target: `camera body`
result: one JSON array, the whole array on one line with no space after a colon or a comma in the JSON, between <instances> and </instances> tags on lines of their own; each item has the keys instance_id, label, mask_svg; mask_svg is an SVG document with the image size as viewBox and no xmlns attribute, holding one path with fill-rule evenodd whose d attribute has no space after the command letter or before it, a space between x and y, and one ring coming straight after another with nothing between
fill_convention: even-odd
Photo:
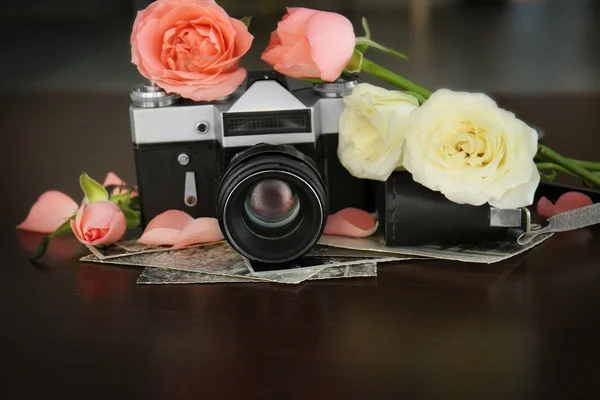
<instances>
[{"instance_id":1,"label":"camera body","mask_svg":"<svg viewBox=\"0 0 600 400\"><path fill-rule=\"evenodd\" d=\"M183 211L194 217L217 217L217 194L222 178L235 156L255 146L263 144L291 146L313 161L321 176L325 186L327 209L330 214L348 206L372 211L375 207L374 182L353 178L340 163L337 156L339 116L343 109L343 96L349 94L358 81L354 79L320 84L293 92L289 91L284 76L274 72L249 73L246 88L241 88L228 98L219 101L202 103L182 100L151 85L138 85L131 94L130 120L137 178L141 200L142 222L146 224L157 215L167 210L175 209Z\"/></svg>"}]
</instances>

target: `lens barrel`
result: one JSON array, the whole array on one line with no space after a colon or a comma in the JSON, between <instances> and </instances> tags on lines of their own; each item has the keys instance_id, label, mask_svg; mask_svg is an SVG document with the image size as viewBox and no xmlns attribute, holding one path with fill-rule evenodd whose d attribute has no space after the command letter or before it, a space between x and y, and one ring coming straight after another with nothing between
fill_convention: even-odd
<instances>
[{"instance_id":1,"label":"lens barrel","mask_svg":"<svg viewBox=\"0 0 600 400\"><path fill-rule=\"evenodd\" d=\"M260 144L252 147L236 155L226 170L219 186L217 197L217 214L221 230L232 247L249 259L266 263L280 263L293 260L305 254L317 243L323 232L328 214L325 185L313 160L291 146Z\"/></svg>"}]
</instances>

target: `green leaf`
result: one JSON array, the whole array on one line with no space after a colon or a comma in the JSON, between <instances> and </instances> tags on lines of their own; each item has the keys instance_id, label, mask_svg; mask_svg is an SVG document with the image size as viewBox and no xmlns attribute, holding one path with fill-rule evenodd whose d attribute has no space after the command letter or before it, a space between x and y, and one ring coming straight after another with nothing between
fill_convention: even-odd
<instances>
[{"instance_id":1,"label":"green leaf","mask_svg":"<svg viewBox=\"0 0 600 400\"><path fill-rule=\"evenodd\" d=\"M245 24L247 28L249 28L252 18L252 16L246 16L240 19L240 21Z\"/></svg>"},{"instance_id":2,"label":"green leaf","mask_svg":"<svg viewBox=\"0 0 600 400\"><path fill-rule=\"evenodd\" d=\"M138 196L131 199L130 198L129 207L133 209L139 207L139 205L140 197Z\"/></svg>"},{"instance_id":3,"label":"green leaf","mask_svg":"<svg viewBox=\"0 0 600 400\"><path fill-rule=\"evenodd\" d=\"M409 58L405 55L392 49L375 42L368 38L358 37L360 38L356 38L356 45L358 49L361 45L365 45L376 48L389 54L405 60Z\"/></svg>"},{"instance_id":4,"label":"green leaf","mask_svg":"<svg viewBox=\"0 0 600 400\"><path fill-rule=\"evenodd\" d=\"M117 205L121 204L122 203L128 206L130 205L131 199L132 190L130 190L125 193L123 193L111 196L110 201Z\"/></svg>"},{"instance_id":5,"label":"green leaf","mask_svg":"<svg viewBox=\"0 0 600 400\"><path fill-rule=\"evenodd\" d=\"M137 211L132 210L129 206L122 203L118 204L125 216L126 220L127 229L135 229L140 225L141 221L141 213Z\"/></svg>"},{"instance_id":6,"label":"green leaf","mask_svg":"<svg viewBox=\"0 0 600 400\"><path fill-rule=\"evenodd\" d=\"M371 39L371 34L369 26L366 18L364 16L362 19L362 25L365 31L365 38L367 39ZM356 46L356 49L362 53L364 56L364 54L369 47L369 45L367 44L361 44Z\"/></svg>"},{"instance_id":7,"label":"green leaf","mask_svg":"<svg viewBox=\"0 0 600 400\"><path fill-rule=\"evenodd\" d=\"M324 83L327 82L319 78L302 78L302 80L313 83Z\"/></svg>"},{"instance_id":8,"label":"green leaf","mask_svg":"<svg viewBox=\"0 0 600 400\"><path fill-rule=\"evenodd\" d=\"M41 241L33 256L29 261L34 262L38 260L44 255L47 250L49 244L52 239L58 236L72 232L70 221L74 219L75 215L66 220L56 231L51 234L44 237Z\"/></svg>"},{"instance_id":9,"label":"green leaf","mask_svg":"<svg viewBox=\"0 0 600 400\"><path fill-rule=\"evenodd\" d=\"M109 200L109 195L105 188L99 183L91 178L85 173L83 173L80 178L80 185L89 202L92 203L100 201L105 201Z\"/></svg>"}]
</instances>

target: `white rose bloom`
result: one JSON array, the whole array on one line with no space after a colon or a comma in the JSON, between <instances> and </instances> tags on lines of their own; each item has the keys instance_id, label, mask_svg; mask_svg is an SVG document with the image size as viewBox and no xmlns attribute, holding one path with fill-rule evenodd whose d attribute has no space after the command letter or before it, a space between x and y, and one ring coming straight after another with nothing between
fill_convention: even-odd
<instances>
[{"instance_id":1,"label":"white rose bloom","mask_svg":"<svg viewBox=\"0 0 600 400\"><path fill-rule=\"evenodd\" d=\"M536 131L507 111L499 108L493 100L484 94L459 92L443 89L436 92L418 109L410 115L410 126L405 138L403 163L405 168L412 173L414 180L433 190L440 191L451 201L462 204L481 205L487 203L498 208L516 208L530 205L540 180L539 174L533 159L537 151L538 137Z\"/></svg>"},{"instance_id":2,"label":"white rose bloom","mask_svg":"<svg viewBox=\"0 0 600 400\"><path fill-rule=\"evenodd\" d=\"M385 181L396 168L400 166L402 147L405 133L408 127L408 114L419 106L418 99L399 91L392 91L368 84L363 83L356 86L351 95L344 97L344 103L345 107L339 118L339 135L338 156L342 165L354 176L359 178Z\"/></svg>"}]
</instances>

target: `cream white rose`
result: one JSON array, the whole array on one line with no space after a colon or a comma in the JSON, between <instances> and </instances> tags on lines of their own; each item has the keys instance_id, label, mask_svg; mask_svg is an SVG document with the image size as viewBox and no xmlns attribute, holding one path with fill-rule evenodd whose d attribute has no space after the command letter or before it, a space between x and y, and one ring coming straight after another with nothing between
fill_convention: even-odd
<instances>
[{"instance_id":1,"label":"cream white rose","mask_svg":"<svg viewBox=\"0 0 600 400\"><path fill-rule=\"evenodd\" d=\"M537 150L538 137L536 131L507 111L499 108L493 100L484 94L459 92L443 89L436 92L418 109L411 114L403 150L404 154L403 163L405 168L412 173L414 180L433 190L440 191L451 201L462 204L481 205L487 203L498 208L516 208L530 205L540 180L539 173L533 160Z\"/></svg>"},{"instance_id":2,"label":"cream white rose","mask_svg":"<svg viewBox=\"0 0 600 400\"><path fill-rule=\"evenodd\" d=\"M339 118L339 135L338 156L342 165L354 176L359 178L385 181L394 170L400 166L403 139L408 127L408 116L419 104L416 98L399 91L392 91L368 84L363 83L356 86L351 95L344 97L344 103L345 107Z\"/></svg>"}]
</instances>

